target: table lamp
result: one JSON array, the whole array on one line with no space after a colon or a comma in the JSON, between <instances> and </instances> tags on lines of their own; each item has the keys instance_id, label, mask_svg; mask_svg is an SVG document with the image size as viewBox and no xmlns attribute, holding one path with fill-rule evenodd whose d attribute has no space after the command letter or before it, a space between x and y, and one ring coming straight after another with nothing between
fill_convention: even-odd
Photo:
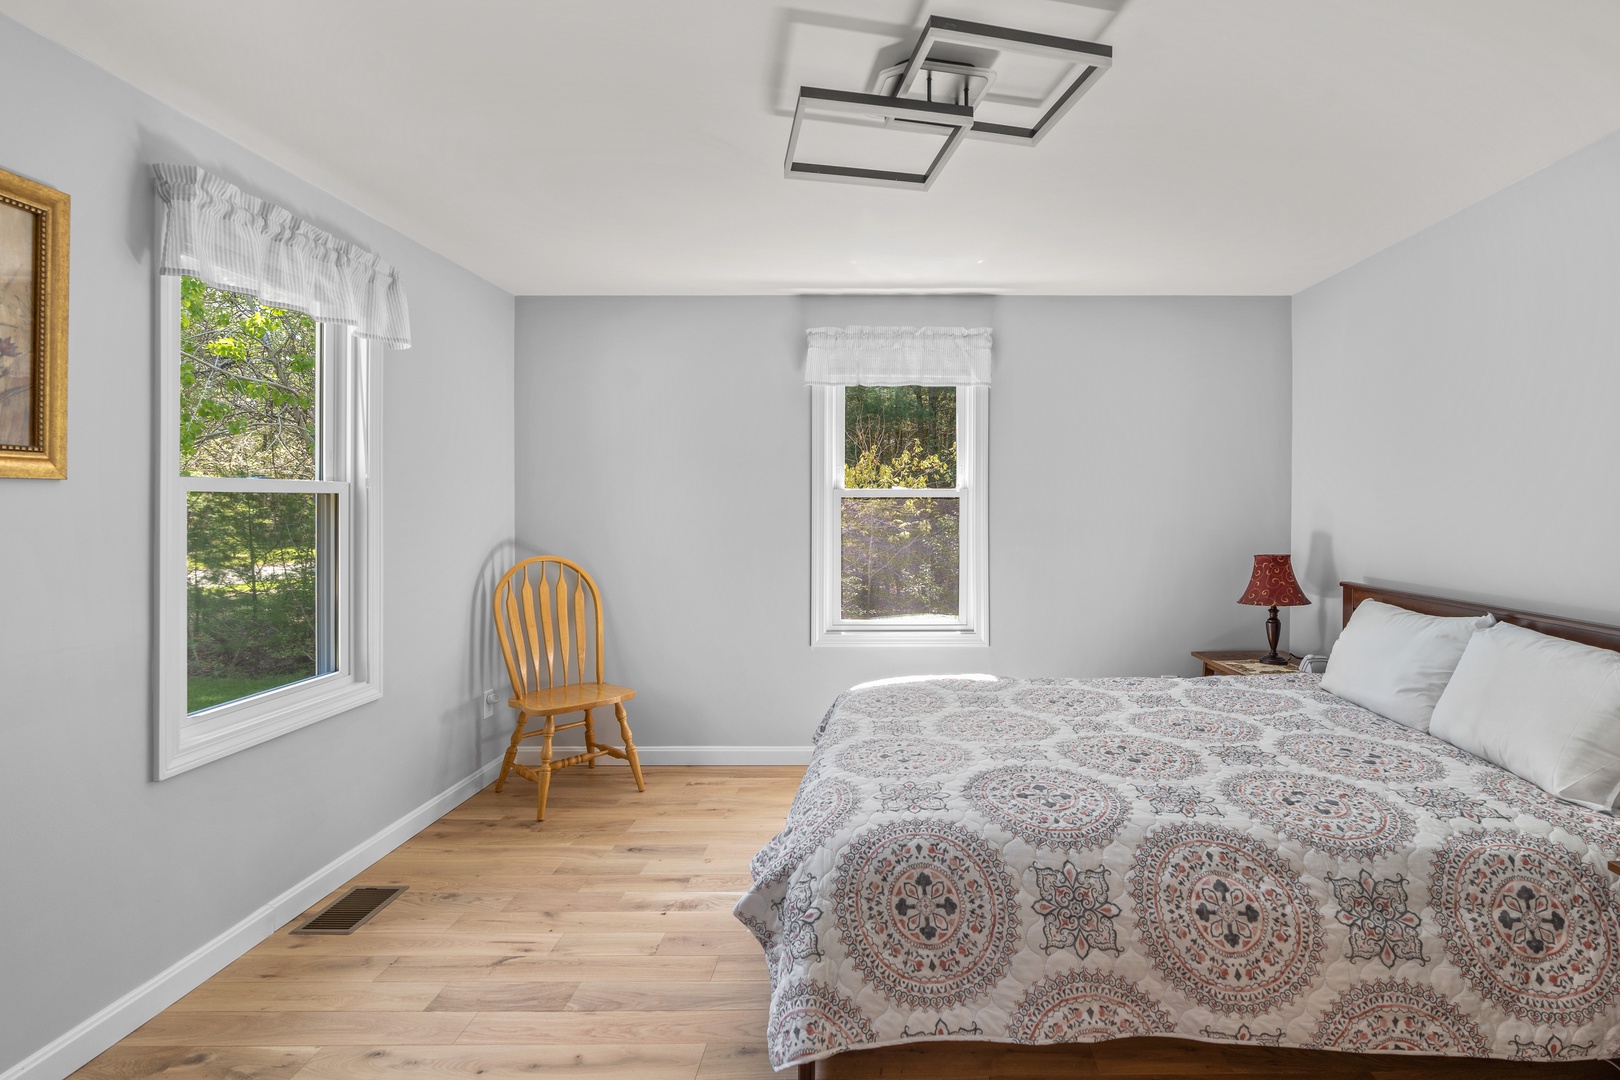
<instances>
[{"instance_id":1,"label":"table lamp","mask_svg":"<svg viewBox=\"0 0 1620 1080\"><path fill-rule=\"evenodd\" d=\"M1245 605L1267 606L1270 610L1266 626L1269 653L1258 662L1269 664L1287 664L1287 659L1276 652L1280 631L1279 606L1305 606L1311 603L1300 589L1291 566L1291 556L1287 554L1264 554L1254 556L1254 566L1248 587L1238 602Z\"/></svg>"}]
</instances>

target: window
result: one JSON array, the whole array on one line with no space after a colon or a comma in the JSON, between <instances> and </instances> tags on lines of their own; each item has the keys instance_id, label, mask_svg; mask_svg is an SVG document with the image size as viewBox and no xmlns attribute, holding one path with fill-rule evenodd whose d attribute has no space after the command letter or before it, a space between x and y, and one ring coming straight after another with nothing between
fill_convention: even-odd
<instances>
[{"instance_id":1,"label":"window","mask_svg":"<svg viewBox=\"0 0 1620 1080\"><path fill-rule=\"evenodd\" d=\"M371 474L378 388L364 346L350 329L181 276L159 278L162 316L160 379L163 448L159 456L159 779L189 769L380 696L379 543L376 478Z\"/></svg>"},{"instance_id":2,"label":"window","mask_svg":"<svg viewBox=\"0 0 1620 1080\"><path fill-rule=\"evenodd\" d=\"M901 386L815 385L813 393L813 644L988 644L986 386Z\"/></svg>"}]
</instances>

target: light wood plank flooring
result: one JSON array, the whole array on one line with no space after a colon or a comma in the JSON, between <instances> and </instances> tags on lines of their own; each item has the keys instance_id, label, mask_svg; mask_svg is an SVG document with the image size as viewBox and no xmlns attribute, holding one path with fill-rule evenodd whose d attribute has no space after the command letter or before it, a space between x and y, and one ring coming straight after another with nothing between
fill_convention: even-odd
<instances>
[{"instance_id":1,"label":"light wood plank flooring","mask_svg":"<svg viewBox=\"0 0 1620 1080\"><path fill-rule=\"evenodd\" d=\"M534 784L515 778L500 795L487 788L347 884L408 885L410 890L350 936L293 936L281 930L74 1075L85 1080L161 1076L178 1080L342 1080L391 1077L570 1076L648 1080L744 1080L773 1076L763 1053L769 982L760 948L729 912L748 883L748 860L780 827L803 771L799 768L647 768L648 792L638 795L623 766L564 770L553 779L546 823L534 822Z\"/></svg>"},{"instance_id":2,"label":"light wood plank flooring","mask_svg":"<svg viewBox=\"0 0 1620 1080\"><path fill-rule=\"evenodd\" d=\"M803 770L795 768L648 768L648 792L637 795L623 766L565 770L554 777L547 823L534 822L534 785L516 780L502 795L484 790L348 884L407 884L411 890L351 936L292 936L279 932L75 1074L88 1080L159 1076L177 1080L384 1080L393 1077L581 1077L635 1080L746 1080L774 1076L763 1055L769 984L761 951L729 911L748 883L747 861L780 826ZM1169 1039L1132 1039L1091 1046L1012 1049L961 1043L901 1047L842 1055L820 1066L817 1079L1042 1080L1048 1077L1222 1078L1291 1076L1303 1080L1426 1080L1526 1076L1547 1080L1617 1075L1603 1062L1542 1066L1214 1046Z\"/></svg>"}]
</instances>

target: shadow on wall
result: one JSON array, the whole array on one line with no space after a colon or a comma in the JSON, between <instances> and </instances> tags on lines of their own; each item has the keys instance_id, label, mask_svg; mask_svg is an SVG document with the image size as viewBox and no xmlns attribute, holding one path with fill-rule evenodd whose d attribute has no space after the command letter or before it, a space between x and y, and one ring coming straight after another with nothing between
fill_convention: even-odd
<instances>
[{"instance_id":1,"label":"shadow on wall","mask_svg":"<svg viewBox=\"0 0 1620 1080\"><path fill-rule=\"evenodd\" d=\"M505 703L510 694L510 687L496 634L492 612L492 601L495 587L504 573L523 556L514 541L505 541L495 547L482 562L469 597L467 695L472 704L474 723L471 727L476 751L482 752L486 742L501 743L509 736L513 720ZM493 716L487 720L482 717L482 702L484 691L494 688L497 703Z\"/></svg>"},{"instance_id":2,"label":"shadow on wall","mask_svg":"<svg viewBox=\"0 0 1620 1080\"><path fill-rule=\"evenodd\" d=\"M481 565L469 599L469 652L467 673L468 697L472 701L473 735L477 749L492 739L496 746L504 746L510 736L515 719L514 712L505 705L511 693L511 682L506 669L495 627L492 604L495 587L506 572L517 563L527 558L555 553L512 541L507 541L495 546ZM482 719L482 697L487 689L495 690L497 703L493 717Z\"/></svg>"},{"instance_id":3,"label":"shadow on wall","mask_svg":"<svg viewBox=\"0 0 1620 1080\"><path fill-rule=\"evenodd\" d=\"M1332 536L1325 531L1317 530L1312 533L1306 554L1303 590L1316 601L1312 615L1315 626L1311 651L1327 651L1331 638L1336 637L1340 607L1338 583L1339 578L1333 554Z\"/></svg>"}]
</instances>

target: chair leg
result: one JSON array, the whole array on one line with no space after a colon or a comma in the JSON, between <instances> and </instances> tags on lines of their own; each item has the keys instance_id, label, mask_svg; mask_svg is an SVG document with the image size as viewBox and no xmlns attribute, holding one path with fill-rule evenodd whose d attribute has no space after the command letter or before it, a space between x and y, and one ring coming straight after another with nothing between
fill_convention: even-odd
<instances>
[{"instance_id":1,"label":"chair leg","mask_svg":"<svg viewBox=\"0 0 1620 1080\"><path fill-rule=\"evenodd\" d=\"M511 770L525 727L527 718L525 714L520 713L495 787L497 793L502 791L508 775Z\"/></svg>"},{"instance_id":2,"label":"chair leg","mask_svg":"<svg viewBox=\"0 0 1620 1080\"><path fill-rule=\"evenodd\" d=\"M615 714L619 724L627 760L632 772L638 791L645 791L645 786L637 752L633 742L630 728L628 724L626 711L622 703L615 703Z\"/></svg>"},{"instance_id":3,"label":"chair leg","mask_svg":"<svg viewBox=\"0 0 1620 1080\"><path fill-rule=\"evenodd\" d=\"M538 775L537 810L536 821L545 821L545 811L552 771L552 743L555 726L555 717L547 715L542 737L542 755Z\"/></svg>"},{"instance_id":4,"label":"chair leg","mask_svg":"<svg viewBox=\"0 0 1620 1080\"><path fill-rule=\"evenodd\" d=\"M595 750L594 730L592 710L586 709L584 713L584 734L586 753ZM596 761L593 756L587 762L587 768L592 769L596 768Z\"/></svg>"}]
</instances>

